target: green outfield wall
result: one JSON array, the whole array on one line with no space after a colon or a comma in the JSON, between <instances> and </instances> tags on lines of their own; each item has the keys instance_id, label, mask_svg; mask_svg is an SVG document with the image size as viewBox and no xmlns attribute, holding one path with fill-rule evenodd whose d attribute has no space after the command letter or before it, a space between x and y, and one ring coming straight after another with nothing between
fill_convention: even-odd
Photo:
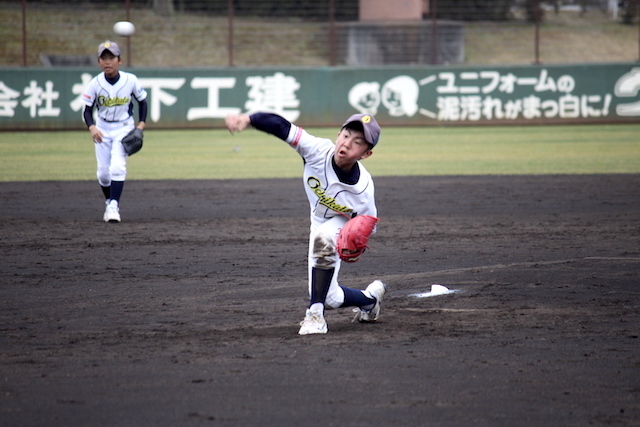
<instances>
[{"instance_id":1,"label":"green outfield wall","mask_svg":"<svg viewBox=\"0 0 640 427\"><path fill-rule=\"evenodd\" d=\"M148 93L149 113L147 124L154 128L192 128L223 127L223 117L233 112L272 111L304 126L334 126L351 114L358 112L373 114L385 126L417 125L526 124L640 122L640 65L635 63L562 66L438 67L412 66L355 68L343 67L309 68L236 68L166 69L136 68L128 70L137 74ZM84 129L82 90L99 68L0 68L0 130Z\"/></svg>"}]
</instances>

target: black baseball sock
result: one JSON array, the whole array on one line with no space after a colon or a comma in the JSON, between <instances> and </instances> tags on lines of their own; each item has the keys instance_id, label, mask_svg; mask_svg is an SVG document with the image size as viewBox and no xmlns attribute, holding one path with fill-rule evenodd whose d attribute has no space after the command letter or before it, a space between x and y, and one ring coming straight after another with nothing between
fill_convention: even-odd
<instances>
[{"instance_id":1,"label":"black baseball sock","mask_svg":"<svg viewBox=\"0 0 640 427\"><path fill-rule=\"evenodd\" d=\"M111 198L110 191L110 186L101 186L101 188L106 200L108 200Z\"/></svg>"},{"instance_id":2,"label":"black baseball sock","mask_svg":"<svg viewBox=\"0 0 640 427\"><path fill-rule=\"evenodd\" d=\"M335 269L334 268L324 269L313 267L312 270L312 280L310 306L316 303L320 303L324 304L326 299Z\"/></svg>"},{"instance_id":3,"label":"black baseball sock","mask_svg":"<svg viewBox=\"0 0 640 427\"><path fill-rule=\"evenodd\" d=\"M110 199L115 200L119 203L121 195L123 191L124 183L124 181L112 181L111 183L110 194Z\"/></svg>"}]
</instances>

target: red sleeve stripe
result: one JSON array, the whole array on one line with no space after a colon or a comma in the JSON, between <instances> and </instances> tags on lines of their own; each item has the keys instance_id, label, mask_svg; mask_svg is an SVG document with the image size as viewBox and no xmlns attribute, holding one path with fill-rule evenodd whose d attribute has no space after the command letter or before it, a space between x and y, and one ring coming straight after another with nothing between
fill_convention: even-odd
<instances>
[{"instance_id":1,"label":"red sleeve stripe","mask_svg":"<svg viewBox=\"0 0 640 427\"><path fill-rule=\"evenodd\" d=\"M298 144L302 136L303 129L300 127L296 127L296 132L293 139L291 143L291 146L296 147Z\"/></svg>"}]
</instances>

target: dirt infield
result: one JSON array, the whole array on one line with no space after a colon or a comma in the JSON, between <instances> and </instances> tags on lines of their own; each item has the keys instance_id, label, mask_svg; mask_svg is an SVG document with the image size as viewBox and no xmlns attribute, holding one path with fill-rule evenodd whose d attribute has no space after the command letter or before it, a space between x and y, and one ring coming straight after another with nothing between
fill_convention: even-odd
<instances>
[{"instance_id":1,"label":"dirt infield","mask_svg":"<svg viewBox=\"0 0 640 427\"><path fill-rule=\"evenodd\" d=\"M387 426L640 425L640 175L600 175L594 176L394 177L376 179L380 226L361 262L342 268L342 284L362 288L378 277L390 286L378 324L351 323L351 309L328 311L329 334L301 337L296 334L306 303L306 249L309 220L300 179L220 181L129 181L122 201L122 224L103 224L99 187L93 182L1 183L0 426L177 426L188 425L297 426ZM430 284L441 284L458 292L428 299L410 295L430 290Z\"/></svg>"}]
</instances>

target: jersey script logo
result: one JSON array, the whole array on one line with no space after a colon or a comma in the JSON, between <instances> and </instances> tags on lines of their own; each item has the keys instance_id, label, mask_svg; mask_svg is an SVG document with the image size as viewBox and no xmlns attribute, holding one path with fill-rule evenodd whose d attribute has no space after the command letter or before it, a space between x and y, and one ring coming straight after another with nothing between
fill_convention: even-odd
<instances>
[{"instance_id":1,"label":"jersey script logo","mask_svg":"<svg viewBox=\"0 0 640 427\"><path fill-rule=\"evenodd\" d=\"M128 97L113 97L113 98L105 96L102 96L98 97L98 105L106 107L111 107L123 105L126 105L132 100Z\"/></svg>"},{"instance_id":2,"label":"jersey script logo","mask_svg":"<svg viewBox=\"0 0 640 427\"><path fill-rule=\"evenodd\" d=\"M326 207L332 210L342 213L350 213L354 210L348 207L338 204L335 199L326 195L325 191L321 187L321 181L314 177L309 177L307 180L307 184L317 196L321 205Z\"/></svg>"}]
</instances>

